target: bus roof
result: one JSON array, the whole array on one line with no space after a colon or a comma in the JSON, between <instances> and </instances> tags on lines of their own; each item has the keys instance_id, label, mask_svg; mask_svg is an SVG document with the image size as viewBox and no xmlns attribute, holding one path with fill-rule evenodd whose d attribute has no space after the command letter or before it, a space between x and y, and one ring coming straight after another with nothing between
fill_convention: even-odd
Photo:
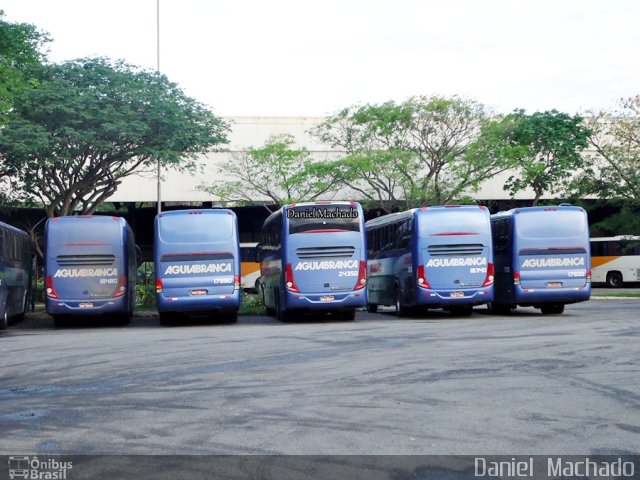
<instances>
[{"instance_id":1,"label":"bus roof","mask_svg":"<svg viewBox=\"0 0 640 480\"><path fill-rule=\"evenodd\" d=\"M401 212L392 213L367 221L364 228L378 226L396 222L407 218L411 218L416 212L439 212L451 209L461 209L465 211L471 210L486 209L486 207L481 205L440 205L436 206L429 206L411 209Z\"/></svg>"},{"instance_id":2,"label":"bus roof","mask_svg":"<svg viewBox=\"0 0 640 480\"><path fill-rule=\"evenodd\" d=\"M596 237L590 238L590 241L616 241L627 240L638 241L640 240L640 236L634 235L616 235L618 236L604 237Z\"/></svg>"},{"instance_id":3,"label":"bus roof","mask_svg":"<svg viewBox=\"0 0 640 480\"><path fill-rule=\"evenodd\" d=\"M548 211L556 211L560 210L565 211L575 211L586 212L582 207L569 205L559 205L557 206L547 206L525 207L520 207L505 211L502 211L492 215L492 218L506 217L511 216L518 214L525 214L533 212Z\"/></svg>"},{"instance_id":4,"label":"bus roof","mask_svg":"<svg viewBox=\"0 0 640 480\"><path fill-rule=\"evenodd\" d=\"M24 231L4 222L0 222L0 228L12 231L14 233L21 235L28 236L28 234Z\"/></svg>"},{"instance_id":5,"label":"bus roof","mask_svg":"<svg viewBox=\"0 0 640 480\"><path fill-rule=\"evenodd\" d=\"M232 210L223 208L215 207L217 208L205 209L194 209L174 210L161 212L157 217L191 215L205 214L208 215L221 215L225 214L235 216L235 214Z\"/></svg>"}]
</instances>

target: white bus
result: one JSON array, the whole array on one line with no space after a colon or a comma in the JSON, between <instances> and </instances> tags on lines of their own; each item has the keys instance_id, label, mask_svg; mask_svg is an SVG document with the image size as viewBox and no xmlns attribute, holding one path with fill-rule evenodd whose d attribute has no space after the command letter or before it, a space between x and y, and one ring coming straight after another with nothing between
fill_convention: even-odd
<instances>
[{"instance_id":1,"label":"white bus","mask_svg":"<svg viewBox=\"0 0 640 480\"><path fill-rule=\"evenodd\" d=\"M243 290L254 291L258 292L258 280L260 276L260 263L259 263L257 242L241 242L240 245L241 269L241 285Z\"/></svg>"},{"instance_id":2,"label":"white bus","mask_svg":"<svg viewBox=\"0 0 640 480\"><path fill-rule=\"evenodd\" d=\"M640 282L640 236L624 235L619 236L591 238L592 283L604 283L609 287L622 287L625 282Z\"/></svg>"}]
</instances>

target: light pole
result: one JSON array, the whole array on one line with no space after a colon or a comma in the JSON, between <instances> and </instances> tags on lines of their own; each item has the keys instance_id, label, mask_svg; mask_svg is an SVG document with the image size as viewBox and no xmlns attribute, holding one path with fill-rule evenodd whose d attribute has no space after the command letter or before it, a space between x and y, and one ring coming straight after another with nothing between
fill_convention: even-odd
<instances>
[{"instance_id":1,"label":"light pole","mask_svg":"<svg viewBox=\"0 0 640 480\"><path fill-rule=\"evenodd\" d=\"M156 13L157 49L157 70L158 76L160 73L160 8L160 0L156 0ZM159 156L157 162L157 213L160 214L161 212L161 164Z\"/></svg>"}]
</instances>

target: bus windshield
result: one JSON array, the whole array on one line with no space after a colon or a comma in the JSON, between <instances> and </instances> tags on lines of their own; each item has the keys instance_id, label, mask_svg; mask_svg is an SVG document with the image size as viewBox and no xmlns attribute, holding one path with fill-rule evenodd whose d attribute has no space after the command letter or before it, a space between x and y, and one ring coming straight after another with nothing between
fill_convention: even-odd
<instances>
[{"instance_id":1,"label":"bus windshield","mask_svg":"<svg viewBox=\"0 0 640 480\"><path fill-rule=\"evenodd\" d=\"M229 215L217 215L214 222L210 215L198 214L193 214L188 216L188 221L185 221L185 215L164 215L159 225L159 236L163 242L168 244L201 243L211 243L227 241L231 240L234 231L233 226L233 217Z\"/></svg>"},{"instance_id":2,"label":"bus windshield","mask_svg":"<svg viewBox=\"0 0 640 480\"><path fill-rule=\"evenodd\" d=\"M297 206L287 210L287 217L289 221L289 234L306 233L321 233L343 231L360 232L360 222L358 210L350 205L320 204L316 205Z\"/></svg>"}]
</instances>

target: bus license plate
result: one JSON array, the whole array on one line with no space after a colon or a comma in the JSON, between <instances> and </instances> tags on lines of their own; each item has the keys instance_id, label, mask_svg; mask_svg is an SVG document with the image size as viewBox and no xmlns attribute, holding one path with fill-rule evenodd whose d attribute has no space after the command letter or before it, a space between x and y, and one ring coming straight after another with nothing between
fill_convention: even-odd
<instances>
[{"instance_id":1,"label":"bus license plate","mask_svg":"<svg viewBox=\"0 0 640 480\"><path fill-rule=\"evenodd\" d=\"M209 292L205 289L199 289L195 290L191 290L191 295L205 295Z\"/></svg>"},{"instance_id":2,"label":"bus license plate","mask_svg":"<svg viewBox=\"0 0 640 480\"><path fill-rule=\"evenodd\" d=\"M86 302L82 303L79 303L79 308L93 308L94 304L91 302Z\"/></svg>"},{"instance_id":3,"label":"bus license plate","mask_svg":"<svg viewBox=\"0 0 640 480\"><path fill-rule=\"evenodd\" d=\"M558 288L562 287L562 283L560 282L547 282L546 285L547 287L552 288Z\"/></svg>"},{"instance_id":4,"label":"bus license plate","mask_svg":"<svg viewBox=\"0 0 640 480\"><path fill-rule=\"evenodd\" d=\"M460 298L464 297L464 293L462 292L451 292L450 297L455 298Z\"/></svg>"},{"instance_id":5,"label":"bus license plate","mask_svg":"<svg viewBox=\"0 0 640 480\"><path fill-rule=\"evenodd\" d=\"M331 302L335 300L335 296L333 295L325 295L320 297L320 301L323 302Z\"/></svg>"}]
</instances>

